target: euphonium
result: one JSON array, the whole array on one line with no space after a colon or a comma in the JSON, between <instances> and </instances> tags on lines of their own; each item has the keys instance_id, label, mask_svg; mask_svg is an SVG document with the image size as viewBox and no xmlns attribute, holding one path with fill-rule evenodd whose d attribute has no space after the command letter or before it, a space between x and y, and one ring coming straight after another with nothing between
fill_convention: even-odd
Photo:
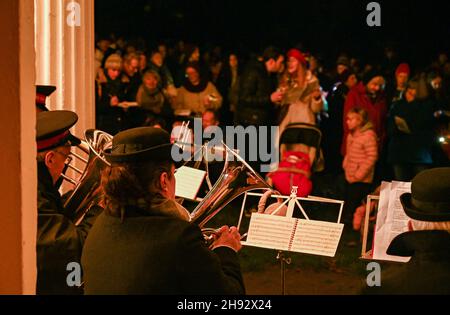
<instances>
[{"instance_id":1,"label":"euphonium","mask_svg":"<svg viewBox=\"0 0 450 315\"><path fill-rule=\"evenodd\" d=\"M99 203L101 197L100 193L101 172L109 163L103 158L103 151L111 145L112 136L100 130L89 129L85 133L85 141L82 142L83 147L81 149L89 154L84 171L78 181L70 180L68 181L76 185L74 190L69 195L64 204L65 211L67 216L71 217L75 225L79 225L85 215L89 210L92 205Z\"/></svg>"},{"instance_id":2,"label":"euphonium","mask_svg":"<svg viewBox=\"0 0 450 315\"><path fill-rule=\"evenodd\" d=\"M213 187L194 210L191 214L190 221L197 224L201 228L230 202L240 195L247 191L258 189L272 189L270 185L259 175L254 171L248 163L235 152L224 144L225 151L225 164L222 172L219 178Z\"/></svg>"}]
</instances>

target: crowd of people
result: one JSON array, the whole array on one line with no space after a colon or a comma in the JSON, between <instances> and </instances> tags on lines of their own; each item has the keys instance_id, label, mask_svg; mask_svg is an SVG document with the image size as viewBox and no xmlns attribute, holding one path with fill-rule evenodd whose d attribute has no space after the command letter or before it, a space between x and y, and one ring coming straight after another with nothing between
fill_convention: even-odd
<instances>
[{"instance_id":1,"label":"crowd of people","mask_svg":"<svg viewBox=\"0 0 450 315\"><path fill-rule=\"evenodd\" d=\"M288 47L284 50L271 46L259 52L242 55L232 51L225 51L219 46L204 49L197 45L180 41L172 45L161 42L153 44L127 42L123 39L103 38L97 42L96 59L98 69L96 82L97 100L97 128L112 134L137 126L159 126L170 132L178 121L191 117L214 116L213 120L222 126L278 126L280 135L289 124L302 123L317 126L322 132L321 150L311 155L311 148L300 147L299 152L310 157L306 171L306 181L314 182L314 191L322 195L331 188L324 188L315 179L315 170L336 178L339 184L332 188L334 196L347 200L346 217L350 219L359 202L383 180L409 181L422 170L436 166L448 166L448 157L436 139L447 130L450 105L450 61L445 53L441 53L427 67L410 65L400 58L392 48L386 48L384 57L362 65L358 56L344 53L337 56L334 66L326 68L318 54L310 53L299 47ZM320 159L321 167L313 169L315 159ZM134 106L128 106L129 102L134 102Z\"/></svg>"},{"instance_id":2,"label":"crowd of people","mask_svg":"<svg viewBox=\"0 0 450 315\"><path fill-rule=\"evenodd\" d=\"M411 219L409 230L394 240L387 252L412 257L411 261L390 277L383 292L396 293L449 293L448 280L440 286L434 286L436 279L448 279L449 213L450 168L434 168L448 165L448 157L435 140L448 127L450 63L444 53L425 70L419 70L389 54L387 60L362 66L354 56L340 55L333 69L325 70L319 58L299 47L289 48L286 53L272 46L249 56L246 61L236 53L224 54L219 47L203 52L199 46L181 42L175 47L159 44L148 50L126 43L122 40L100 39L96 49L96 127L113 135L112 146L103 153L108 164L101 172L100 197L80 224L75 224L74 213L68 213L58 189L71 154L71 148L81 142L68 131L78 120L76 112L47 110L44 99L54 91L54 87L37 86L37 114L38 215L37 264L38 270L37 293L44 294L246 294L237 254L242 247L240 234L236 227L223 226L216 231L210 244L206 244L199 226L189 223L189 212L175 200L175 164L171 155L173 143L170 132L188 117L202 117L203 128L233 125L279 126L280 135L294 124L302 124L319 135L320 145L290 142L282 145L280 168L266 175L273 187L287 190L294 184L299 184L298 194L305 196L313 192L326 196L327 191L320 185L319 174L332 178L334 193L345 199L344 224L359 229L352 218L362 199L379 185L380 180L412 181L411 193L403 194L400 199L406 213ZM66 265L73 262L82 264L84 284L80 287L68 286Z\"/></svg>"}]
</instances>

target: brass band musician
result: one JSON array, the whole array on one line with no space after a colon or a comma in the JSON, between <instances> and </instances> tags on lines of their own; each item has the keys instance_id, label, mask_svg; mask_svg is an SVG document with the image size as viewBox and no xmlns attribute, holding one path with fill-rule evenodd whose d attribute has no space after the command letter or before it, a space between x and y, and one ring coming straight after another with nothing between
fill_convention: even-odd
<instances>
[{"instance_id":1,"label":"brass band musician","mask_svg":"<svg viewBox=\"0 0 450 315\"><path fill-rule=\"evenodd\" d=\"M98 218L90 232L83 251L82 260L86 294L244 294L245 290L237 254L241 248L240 235L236 228L224 226L220 228L210 248L205 244L199 226L189 222L189 212L175 201L175 167L171 157L170 135L161 129L149 127L141 127L123 131L114 136L111 150L105 153L106 159L111 163L111 167L105 169L102 176L105 210Z\"/></svg>"},{"instance_id":2,"label":"brass band musician","mask_svg":"<svg viewBox=\"0 0 450 315\"><path fill-rule=\"evenodd\" d=\"M60 194L57 188L59 179L71 154L71 146L80 145L80 140L71 134L69 130L77 121L79 117L72 111L44 111L37 114L37 157L38 179L38 224L37 247L37 266L38 270L36 294L79 294L83 292L80 288L67 285L67 267L69 263L80 263L82 249L86 236L101 208L93 207L78 227L66 216Z\"/></svg>"}]
</instances>

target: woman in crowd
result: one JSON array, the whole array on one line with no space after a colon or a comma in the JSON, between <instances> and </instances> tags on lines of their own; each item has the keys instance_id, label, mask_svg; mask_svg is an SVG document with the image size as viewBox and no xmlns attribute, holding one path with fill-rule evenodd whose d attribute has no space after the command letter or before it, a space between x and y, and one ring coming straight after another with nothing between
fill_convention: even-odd
<instances>
[{"instance_id":1,"label":"woman in crowd","mask_svg":"<svg viewBox=\"0 0 450 315\"><path fill-rule=\"evenodd\" d=\"M170 97L175 98L177 93L172 75L168 67L165 65L163 55L158 51L152 51L150 57L148 64L148 69L155 71L159 75L160 79L158 83L158 87L162 90L163 88L166 92Z\"/></svg>"},{"instance_id":2,"label":"woman in crowd","mask_svg":"<svg viewBox=\"0 0 450 315\"><path fill-rule=\"evenodd\" d=\"M419 82L416 80L411 80L407 86L404 98L393 104L388 117L388 135L390 140L388 146L388 161L393 168L395 180L404 181L409 181L421 171L430 167L432 163L431 149L433 144L434 119L433 112L432 103L426 100L421 101L416 98Z\"/></svg>"},{"instance_id":3,"label":"woman in crowd","mask_svg":"<svg viewBox=\"0 0 450 315\"><path fill-rule=\"evenodd\" d=\"M182 109L186 110L190 110L191 114L201 116L206 109L218 110L222 104L222 97L213 84L201 75L201 71L197 63L190 63L185 67L186 78L182 87L178 89L177 96L174 106L174 110L178 110Z\"/></svg>"},{"instance_id":4,"label":"woman in crowd","mask_svg":"<svg viewBox=\"0 0 450 315\"><path fill-rule=\"evenodd\" d=\"M279 88L284 94L281 104L279 120L280 134L288 124L301 122L304 123L315 124L316 120L315 115L323 109L324 103L322 97L318 79L307 69L307 63L305 57L299 50L294 48L288 51L287 56L288 60L287 64L287 68L281 79Z\"/></svg>"},{"instance_id":5,"label":"woman in crowd","mask_svg":"<svg viewBox=\"0 0 450 315\"><path fill-rule=\"evenodd\" d=\"M98 95L96 107L97 128L113 135L126 128L123 109L118 104L123 101L124 95L123 86L120 77L122 66L122 58L116 54L112 54L105 60L105 69L100 69L98 73L96 81L98 90L97 91Z\"/></svg>"},{"instance_id":6,"label":"woman in crowd","mask_svg":"<svg viewBox=\"0 0 450 315\"><path fill-rule=\"evenodd\" d=\"M236 108L238 100L240 70L238 58L236 54L232 53L229 54L227 62L224 62L224 66L222 67L217 79L217 83L216 85L219 92L223 97L223 104L221 108L220 113L221 119L224 125L233 125L233 114Z\"/></svg>"},{"instance_id":7,"label":"woman in crowd","mask_svg":"<svg viewBox=\"0 0 450 315\"><path fill-rule=\"evenodd\" d=\"M170 126L172 114L171 108L166 96L160 86L161 79L158 73L152 70L147 70L143 76L143 83L138 90L136 99L141 111L135 109L136 113L134 121L139 122L134 125L153 125L157 123L164 128ZM143 112L143 115L139 115Z\"/></svg>"}]
</instances>

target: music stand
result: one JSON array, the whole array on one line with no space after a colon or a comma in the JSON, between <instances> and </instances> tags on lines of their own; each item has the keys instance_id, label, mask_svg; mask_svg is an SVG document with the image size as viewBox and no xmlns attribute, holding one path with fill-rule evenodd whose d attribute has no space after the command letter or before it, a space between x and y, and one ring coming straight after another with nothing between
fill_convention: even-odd
<instances>
[{"instance_id":1,"label":"music stand","mask_svg":"<svg viewBox=\"0 0 450 315\"><path fill-rule=\"evenodd\" d=\"M242 243L245 245L277 250L277 254L276 259L280 261L281 281L281 294L285 295L286 264L291 264L292 260L290 257L286 257L286 252L295 252L333 257L334 258L343 229L343 224L339 223L342 215L344 201L315 197L302 198L297 196L297 187L293 187L290 196L274 195L270 198L285 199L271 214L257 213L253 213L251 218L248 232L242 235L248 237ZM310 220L306 212L298 200L341 204L337 223L321 221ZM263 194L246 192L243 201L238 226L238 230L240 230L245 205L247 196L258 196L262 198ZM292 218L294 206L298 206L305 219ZM281 216L273 215L287 204L287 211L286 216ZM266 230L262 231L263 225ZM315 245L318 241L320 246Z\"/></svg>"},{"instance_id":2,"label":"music stand","mask_svg":"<svg viewBox=\"0 0 450 315\"><path fill-rule=\"evenodd\" d=\"M368 195L367 198L366 204L366 208L364 220L364 224L363 237L361 255L361 259L371 259L372 257L372 249L368 251L367 250L367 246L369 227L369 220L370 216L371 202L375 200L379 201L380 197L376 195ZM377 210L376 208L375 211Z\"/></svg>"}]
</instances>

